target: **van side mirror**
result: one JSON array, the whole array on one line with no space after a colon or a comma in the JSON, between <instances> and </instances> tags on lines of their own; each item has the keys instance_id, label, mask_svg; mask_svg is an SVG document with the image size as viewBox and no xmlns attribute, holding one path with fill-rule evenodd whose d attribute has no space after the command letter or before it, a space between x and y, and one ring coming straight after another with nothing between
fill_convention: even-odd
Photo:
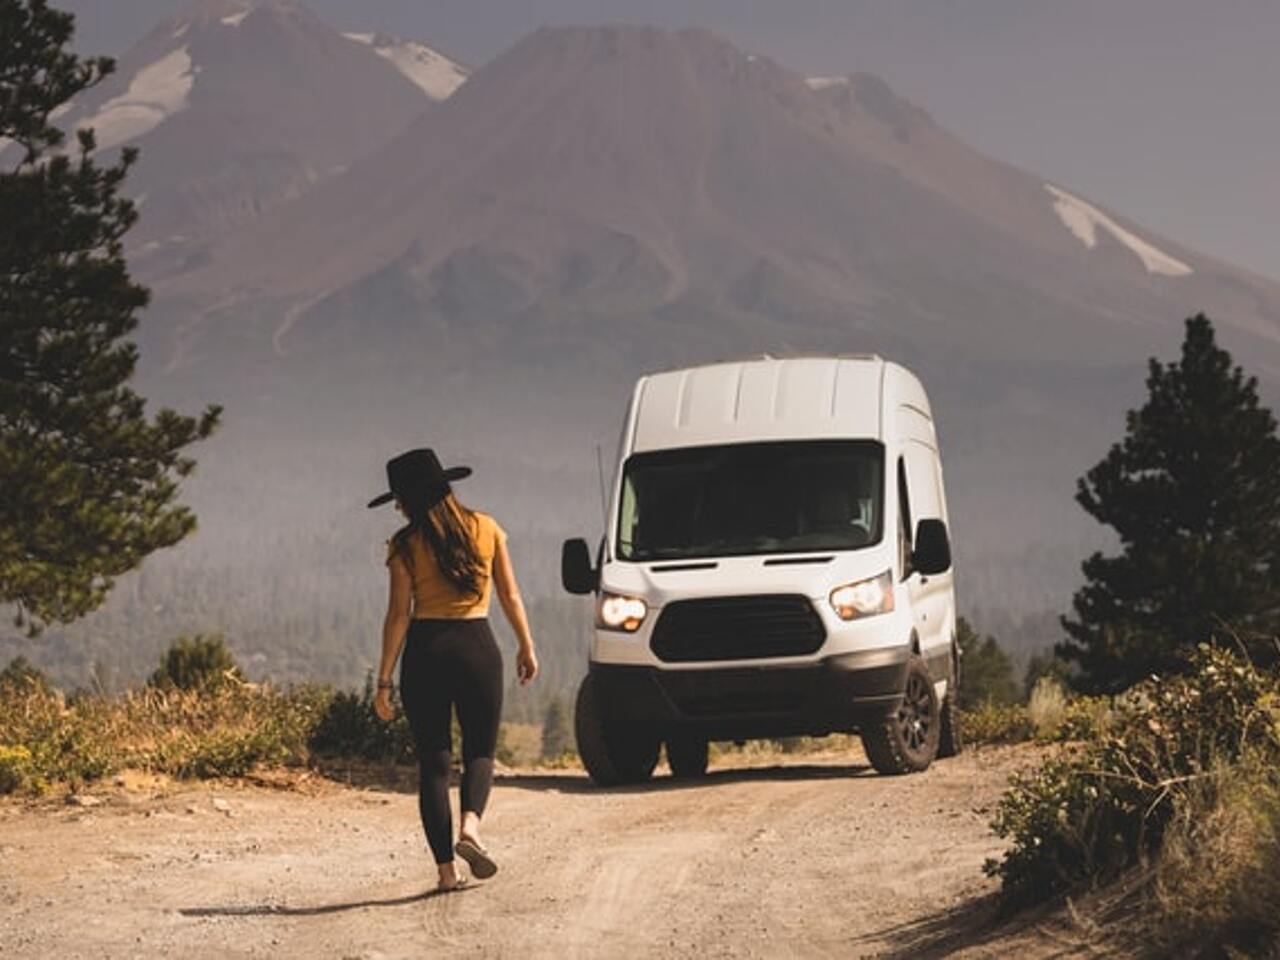
<instances>
[{"instance_id":1,"label":"van side mirror","mask_svg":"<svg viewBox=\"0 0 1280 960\"><path fill-rule=\"evenodd\" d=\"M563 586L570 593L580 595L590 594L597 589L599 578L598 572L592 565L589 548L585 540L580 538L566 540L562 545L561 572Z\"/></svg>"},{"instance_id":2,"label":"van side mirror","mask_svg":"<svg viewBox=\"0 0 1280 960\"><path fill-rule=\"evenodd\" d=\"M945 523L939 519L921 519L917 526L912 557L912 567L923 575L936 575L946 572L952 566L951 551L948 533Z\"/></svg>"}]
</instances>

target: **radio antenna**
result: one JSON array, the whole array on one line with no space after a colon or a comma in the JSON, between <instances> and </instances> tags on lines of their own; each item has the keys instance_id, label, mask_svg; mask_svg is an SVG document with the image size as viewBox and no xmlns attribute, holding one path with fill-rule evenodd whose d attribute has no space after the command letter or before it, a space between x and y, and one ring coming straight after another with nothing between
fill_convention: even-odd
<instances>
[{"instance_id":1,"label":"radio antenna","mask_svg":"<svg viewBox=\"0 0 1280 960\"><path fill-rule=\"evenodd\" d=\"M602 512L602 523L607 536L608 524L608 511L602 453L601 447L598 442L595 446L596 460L598 471L598 478Z\"/></svg>"}]
</instances>

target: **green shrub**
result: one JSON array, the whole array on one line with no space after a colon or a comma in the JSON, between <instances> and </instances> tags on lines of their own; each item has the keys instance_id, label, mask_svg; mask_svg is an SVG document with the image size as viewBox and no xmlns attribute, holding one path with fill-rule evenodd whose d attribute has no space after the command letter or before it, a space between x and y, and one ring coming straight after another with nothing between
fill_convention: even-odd
<instances>
[{"instance_id":1,"label":"green shrub","mask_svg":"<svg viewBox=\"0 0 1280 960\"><path fill-rule=\"evenodd\" d=\"M174 773L181 777L206 778L224 776L243 776L260 763L277 766L289 759L289 751L285 742L268 730L214 733L195 739L183 758L175 766Z\"/></svg>"},{"instance_id":2,"label":"green shrub","mask_svg":"<svg viewBox=\"0 0 1280 960\"><path fill-rule=\"evenodd\" d=\"M23 656L19 655L13 658L0 674L0 695L24 692L32 688L36 688L44 692L49 692L53 689L46 676Z\"/></svg>"},{"instance_id":3,"label":"green shrub","mask_svg":"<svg viewBox=\"0 0 1280 960\"><path fill-rule=\"evenodd\" d=\"M1229 651L1202 645L1193 656L1190 674L1147 680L1116 701L1105 727L1092 739L1072 744L1031 772L1015 775L991 825L998 835L1014 841L1002 860L987 863L988 873L1000 876L1006 897L1015 903L1037 900L1086 882L1105 882L1158 850L1166 828L1195 788L1223 765L1236 764L1245 754L1280 760L1280 693L1276 681Z\"/></svg>"},{"instance_id":4,"label":"green shrub","mask_svg":"<svg viewBox=\"0 0 1280 960\"><path fill-rule=\"evenodd\" d=\"M1112 698L1104 696L1077 696L1067 700L1065 716L1052 739L1063 741L1083 741L1096 739L1109 730L1114 712L1112 704Z\"/></svg>"},{"instance_id":5,"label":"green shrub","mask_svg":"<svg viewBox=\"0 0 1280 960\"><path fill-rule=\"evenodd\" d=\"M0 745L0 795L17 791L26 787L33 782L33 770L31 752L21 745L12 747Z\"/></svg>"},{"instance_id":6,"label":"green shrub","mask_svg":"<svg viewBox=\"0 0 1280 960\"><path fill-rule=\"evenodd\" d=\"M1025 705L987 701L961 712L961 727L965 740L973 745L1023 742L1032 739L1035 734L1035 727Z\"/></svg>"},{"instance_id":7,"label":"green shrub","mask_svg":"<svg viewBox=\"0 0 1280 960\"><path fill-rule=\"evenodd\" d=\"M314 753L399 763L412 763L416 757L411 731L402 708L390 723L383 722L374 711L375 690L371 672L362 692L346 691L337 692L323 705L321 714L309 740L309 747ZM454 756L459 753L455 741ZM458 737L455 729L454 740Z\"/></svg>"},{"instance_id":8,"label":"green shrub","mask_svg":"<svg viewBox=\"0 0 1280 960\"><path fill-rule=\"evenodd\" d=\"M95 701L88 702L83 710L66 707L61 696L53 691L32 686L21 692L10 689L0 700L0 743L25 750L29 757L29 785L38 786L49 780L65 781L74 786L97 778L114 769L116 762L115 750L95 731L101 720L100 704Z\"/></svg>"},{"instance_id":9,"label":"green shrub","mask_svg":"<svg viewBox=\"0 0 1280 960\"><path fill-rule=\"evenodd\" d=\"M159 666L148 680L149 685L164 689L193 690L217 686L236 680L243 681L244 676L221 635L197 635L193 637L182 636L162 654Z\"/></svg>"}]
</instances>

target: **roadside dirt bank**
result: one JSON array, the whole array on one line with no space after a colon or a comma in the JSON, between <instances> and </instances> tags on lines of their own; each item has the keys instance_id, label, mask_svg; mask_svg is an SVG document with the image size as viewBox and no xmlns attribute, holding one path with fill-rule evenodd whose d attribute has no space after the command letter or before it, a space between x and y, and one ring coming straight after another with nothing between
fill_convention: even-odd
<instances>
[{"instance_id":1,"label":"roadside dirt bank","mask_svg":"<svg viewBox=\"0 0 1280 960\"><path fill-rule=\"evenodd\" d=\"M996 926L982 862L1003 849L986 824L1010 771L1036 761L1037 747L970 750L919 775L895 778L875 776L858 753L727 757L697 784L680 783L660 774L650 785L601 792L577 772L510 772L499 778L484 836L503 867L494 880L452 895L431 896L434 873L419 826L412 773L396 786L349 786L316 776L279 775L278 781L177 784L132 774L92 790L87 806L56 798L0 802L0 956L9 957L485 957L1030 957L1106 955L1062 921Z\"/></svg>"}]
</instances>

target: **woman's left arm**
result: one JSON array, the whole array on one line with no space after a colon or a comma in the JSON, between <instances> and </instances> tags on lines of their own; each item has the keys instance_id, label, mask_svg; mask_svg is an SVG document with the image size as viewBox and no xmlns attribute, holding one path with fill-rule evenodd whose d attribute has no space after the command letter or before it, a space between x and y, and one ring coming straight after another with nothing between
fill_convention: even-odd
<instances>
[{"instance_id":1,"label":"woman's left arm","mask_svg":"<svg viewBox=\"0 0 1280 960\"><path fill-rule=\"evenodd\" d=\"M538 675L539 668L532 635L504 536L497 538L493 567L494 584L501 607L516 636L518 645L517 660L517 676L521 684L528 684Z\"/></svg>"},{"instance_id":2,"label":"woman's left arm","mask_svg":"<svg viewBox=\"0 0 1280 960\"><path fill-rule=\"evenodd\" d=\"M388 562L389 576L389 588L388 605L383 628L381 661L378 673L379 684L375 701L375 710L383 720L388 721L394 717L394 711L391 706L389 685L405 639L410 620L412 599L411 578L403 559L394 554Z\"/></svg>"}]
</instances>

